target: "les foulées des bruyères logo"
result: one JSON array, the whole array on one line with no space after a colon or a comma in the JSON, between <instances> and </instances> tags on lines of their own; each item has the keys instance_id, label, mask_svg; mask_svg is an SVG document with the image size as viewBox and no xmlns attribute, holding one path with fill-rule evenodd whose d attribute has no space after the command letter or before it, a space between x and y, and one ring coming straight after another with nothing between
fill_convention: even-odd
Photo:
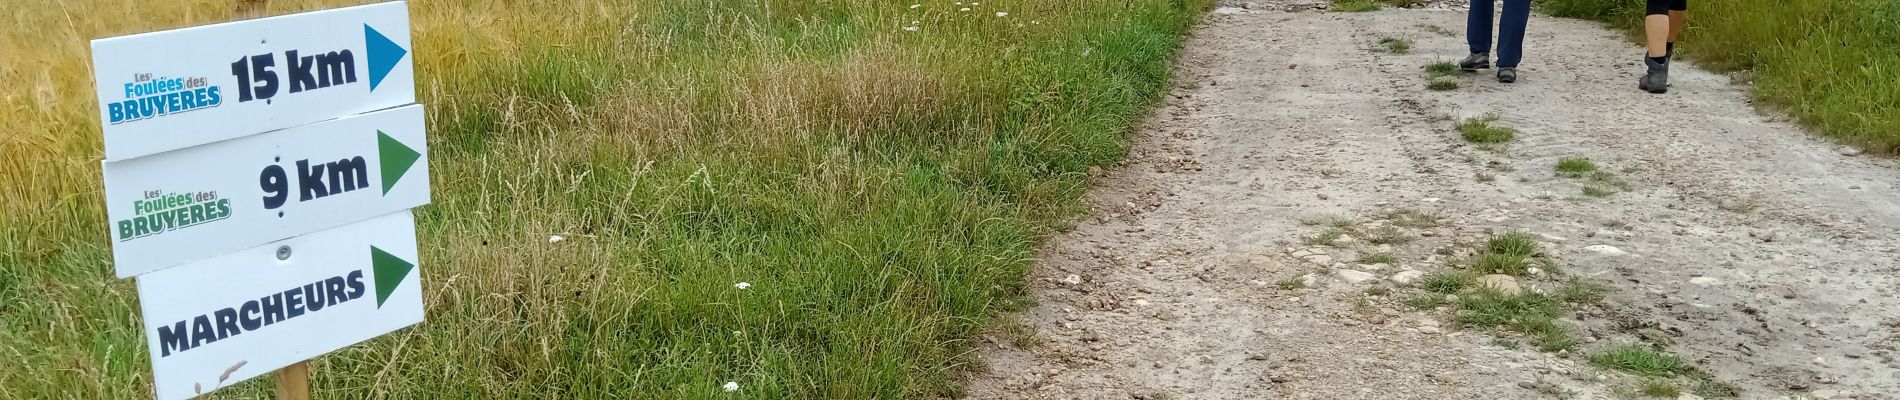
<instances>
[{"instance_id":1,"label":"les foul\u00e9es des bruy\u00e8res logo","mask_svg":"<svg viewBox=\"0 0 1900 400\"><path fill-rule=\"evenodd\" d=\"M230 200L219 196L215 191L209 191L190 193L170 193L154 190L145 192L144 199L134 200L135 216L131 219L116 221L119 229L118 241L125 241L161 234L175 230L226 219L232 215Z\"/></svg>"},{"instance_id":2,"label":"les foul\u00e9es des bruy\u00e8res logo","mask_svg":"<svg viewBox=\"0 0 1900 400\"><path fill-rule=\"evenodd\" d=\"M124 100L106 103L110 125L215 107L224 104L220 86L210 84L207 77L176 78L170 77L155 77L150 73L135 74L131 82L123 83Z\"/></svg>"}]
</instances>

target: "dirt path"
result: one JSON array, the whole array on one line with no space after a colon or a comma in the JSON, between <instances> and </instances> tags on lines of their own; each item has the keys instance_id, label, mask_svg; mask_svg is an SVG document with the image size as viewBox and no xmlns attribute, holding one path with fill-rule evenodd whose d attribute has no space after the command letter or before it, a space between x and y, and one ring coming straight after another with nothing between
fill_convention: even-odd
<instances>
[{"instance_id":1,"label":"dirt path","mask_svg":"<svg viewBox=\"0 0 1900 400\"><path fill-rule=\"evenodd\" d=\"M1173 98L1158 111L1124 166L1103 174L1093 194L1096 216L1046 245L1033 276L1039 305L1020 317L1037 332L1033 339L995 336L981 346L989 371L971 381L970 398L1155 399L1472 399L1621 398L1641 379L1590 366L1584 356L1614 344L1641 340L1659 345L1741 390L1741 398L1900 399L1900 297L1895 293L1900 243L1900 162L1844 154L1838 147L1752 110L1743 88L1720 75L1678 66L1670 95L1648 95L1634 89L1638 50L1594 23L1534 18L1521 82L1503 86L1486 74L1462 76L1457 91L1427 92L1422 65L1463 55L1462 37L1425 28L1462 29L1461 11L1393 10L1370 13L1260 11L1212 16L1188 46ZM1524 281L1533 290L1547 290L1562 279L1581 278L1607 283L1615 290L1606 301L1564 320L1584 343L1573 353L1506 348L1491 331L1458 328L1443 310L1416 311L1398 299L1417 290L1391 281L1441 269L1493 232L1531 232L1564 275ZM1582 195L1583 180L1558 177L1552 165L1565 156L1586 156L1630 185L1608 198ZM1517 140L1492 151L1465 144L1448 119L1487 115L1518 131ZM1310 222L1349 219L1357 229L1410 238L1349 238L1329 247L1301 243L1328 228ZM1410 55L1372 51L1382 36L1414 41ZM1354 261L1378 251L1397 255L1397 263L1366 265ZM1367 294L1371 287L1391 287L1389 295Z\"/></svg>"}]
</instances>

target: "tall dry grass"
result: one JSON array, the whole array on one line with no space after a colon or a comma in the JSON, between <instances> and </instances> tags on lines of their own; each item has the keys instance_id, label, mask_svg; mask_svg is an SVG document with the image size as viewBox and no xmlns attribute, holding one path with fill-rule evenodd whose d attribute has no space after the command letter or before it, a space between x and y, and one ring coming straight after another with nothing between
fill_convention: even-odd
<instances>
[{"instance_id":1,"label":"tall dry grass","mask_svg":"<svg viewBox=\"0 0 1900 400\"><path fill-rule=\"evenodd\" d=\"M1125 133L1164 89L1178 39L1209 1L997 0L965 12L949 2L832 1L549 1L420 0L411 2L419 96L428 105L436 203L418 210L428 322L315 360L313 371L319 395L350 398L892 398L955 395L955 372L969 368L968 340L995 310L1021 306L1024 275L1037 241L1080 207L1087 168L1119 158ZM86 63L86 39L207 23L229 17L224 1L123 4L98 0L71 0L6 11L15 23L1 33L0 68L0 106L0 259L0 357L20 366L0 369L0 398L137 398L149 394L148 364L130 281L112 279L98 184L99 142ZM348 5L356 1L272 2L272 14ZM267 386L251 381L218 393L223 397L261 396ZM736 393L718 389L727 380L742 385Z\"/></svg>"}]
</instances>

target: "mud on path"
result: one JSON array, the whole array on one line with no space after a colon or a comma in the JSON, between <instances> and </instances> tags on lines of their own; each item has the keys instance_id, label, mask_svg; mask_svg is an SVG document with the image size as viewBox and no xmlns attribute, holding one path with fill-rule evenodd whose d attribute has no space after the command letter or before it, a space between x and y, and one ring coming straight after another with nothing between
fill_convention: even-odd
<instances>
[{"instance_id":1,"label":"mud on path","mask_svg":"<svg viewBox=\"0 0 1900 400\"><path fill-rule=\"evenodd\" d=\"M1033 275L1038 305L1019 317L1035 336L990 335L979 347L988 369L970 381L969 398L1100 399L1474 399L1623 398L1641 378L1590 366L1585 356L1617 343L1651 342L1740 389L1741 398L1897 399L1900 385L1900 294L1894 293L1900 270L1900 163L1851 153L1751 107L1743 87L1686 63L1677 65L1670 94L1652 96L1634 89L1640 50L1593 23L1536 17L1518 84L1499 84L1487 73L1462 75L1457 91L1426 91L1424 64L1462 57L1462 12L1422 10L1343 13L1258 11L1212 16L1187 46L1172 98L1155 113L1124 165L1098 176L1092 218L1046 244ZM1563 274L1523 282L1531 290L1548 290L1563 279L1591 279L1614 289L1606 301L1564 319L1583 343L1573 352L1553 353L1503 346L1490 330L1460 328L1441 310L1417 311L1397 299L1418 290L1392 282L1450 268L1471 245L1499 231L1532 233ZM1583 180L1557 176L1552 165L1565 156L1587 156L1629 185L1607 198L1582 195ZM1519 132L1514 142L1489 150L1470 145L1453 128L1454 120L1488 114ZM1409 239L1346 238L1329 247L1302 243L1327 228L1310 223L1334 219ZM1409 55L1372 50L1384 36L1413 40ZM1397 262L1368 265L1355 260L1373 252L1392 252ZM1390 295L1367 294L1374 286L1390 288Z\"/></svg>"}]
</instances>

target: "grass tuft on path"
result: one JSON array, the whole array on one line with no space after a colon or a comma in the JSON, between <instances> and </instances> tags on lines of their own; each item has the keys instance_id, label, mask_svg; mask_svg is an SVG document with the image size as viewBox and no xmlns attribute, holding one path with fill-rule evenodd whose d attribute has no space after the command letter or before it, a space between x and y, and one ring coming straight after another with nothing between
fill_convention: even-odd
<instances>
[{"instance_id":1,"label":"grass tuft on path","mask_svg":"<svg viewBox=\"0 0 1900 400\"><path fill-rule=\"evenodd\" d=\"M1455 127L1466 141L1482 145L1494 145L1512 141L1515 137L1516 131L1509 128L1491 125L1500 119L1495 116L1485 116L1464 119Z\"/></svg>"}]
</instances>

